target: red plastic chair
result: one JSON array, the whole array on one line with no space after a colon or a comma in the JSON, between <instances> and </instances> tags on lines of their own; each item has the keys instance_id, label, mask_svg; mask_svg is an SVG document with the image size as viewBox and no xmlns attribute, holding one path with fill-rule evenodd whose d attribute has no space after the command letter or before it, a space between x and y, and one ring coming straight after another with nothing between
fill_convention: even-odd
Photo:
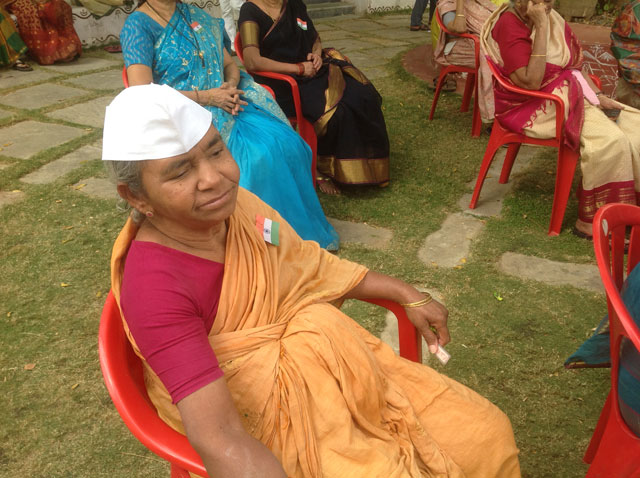
<instances>
[{"instance_id":1,"label":"red plastic chair","mask_svg":"<svg viewBox=\"0 0 640 478\"><path fill-rule=\"evenodd\" d=\"M204 477L208 477L199 456L191 446L185 436L175 431L159 418L153 405L148 397L144 383L142 362L134 352L125 334L119 308L111 291L105 303L102 313L99 332L99 355L101 367L107 389L118 412L129 429L138 440L151 451L171 464L171 478L189 478L188 471ZM400 305L391 301L379 299L367 299L366 301L388 309L395 314L398 320L400 356L416 362L421 361L422 351L422 339Z\"/></svg>"},{"instance_id":2,"label":"red plastic chair","mask_svg":"<svg viewBox=\"0 0 640 478\"><path fill-rule=\"evenodd\" d=\"M640 351L640 330L626 308L620 294L624 279L640 261L640 207L623 204L609 204L600 208L596 214L593 224L593 234L595 254L601 277L606 290L610 332L611 388L583 461L591 464L586 478L612 477L621 478L640 477L640 437L636 436L628 427L621 416L618 399L618 381L621 341L623 336L630 340L636 349ZM626 267L625 266L625 237L628 226L631 231Z\"/></svg>"},{"instance_id":3,"label":"red plastic chair","mask_svg":"<svg viewBox=\"0 0 640 478\"><path fill-rule=\"evenodd\" d=\"M479 110L477 93L478 89L479 49L479 40L477 36L469 33L455 33L447 29L442 22L439 11L436 8L436 20L440 27L446 34L457 37L470 39L474 42L475 54L475 68L453 65L448 65L442 68L439 75L429 116L429 120L432 120L434 115L439 96L447 75L454 72L463 72L467 73L467 77L460 111L464 112L468 111L472 94L474 98L471 136L476 137L480 136L482 123Z\"/></svg>"},{"instance_id":4,"label":"red plastic chair","mask_svg":"<svg viewBox=\"0 0 640 478\"><path fill-rule=\"evenodd\" d=\"M291 89L292 97L294 102L295 116L288 118L293 128L297 130L300 135L309 146L312 152L312 176L315 188L316 182L317 144L317 137L313 125L303 116L302 111L299 90L297 83L290 75L265 71L247 71L253 76L260 76L286 82ZM244 65L243 54L243 48L240 33L237 33L234 42L234 48L239 59Z\"/></svg>"},{"instance_id":5,"label":"red plastic chair","mask_svg":"<svg viewBox=\"0 0 640 478\"><path fill-rule=\"evenodd\" d=\"M558 155L554 196L548 235L557 236L561 229L579 155L564 146L564 103L558 96L538 91L528 90L516 86L511 82L503 77L491 60L487 59L494 81L507 90L535 98L553 101L556 107L556 136L551 139L538 139L529 137L524 134L512 132L501 125L497 118L494 121L490 138L482 162L475 187L469 207L471 210L476 207L481 189L495 154L500 147L505 144L509 144L498 183L504 184L508 181L515 159L522 144L531 144L547 146L558 148ZM600 88L600 81L597 77L591 76L592 80Z\"/></svg>"}]
</instances>

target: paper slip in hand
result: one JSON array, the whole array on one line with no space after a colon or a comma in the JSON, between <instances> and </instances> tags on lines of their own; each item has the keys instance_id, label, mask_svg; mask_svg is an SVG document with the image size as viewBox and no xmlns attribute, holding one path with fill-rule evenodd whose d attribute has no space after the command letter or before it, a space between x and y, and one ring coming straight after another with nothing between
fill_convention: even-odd
<instances>
[{"instance_id":1,"label":"paper slip in hand","mask_svg":"<svg viewBox=\"0 0 640 478\"><path fill-rule=\"evenodd\" d=\"M435 354L436 358L440 361L442 365L446 365L449 360L451 356L443 347L438 345L438 348Z\"/></svg>"}]
</instances>

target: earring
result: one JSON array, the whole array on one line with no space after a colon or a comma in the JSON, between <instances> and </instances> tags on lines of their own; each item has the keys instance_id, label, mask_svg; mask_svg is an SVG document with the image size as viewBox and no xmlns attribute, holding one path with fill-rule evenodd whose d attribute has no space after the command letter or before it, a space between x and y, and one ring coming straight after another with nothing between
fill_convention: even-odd
<instances>
[{"instance_id":1,"label":"earring","mask_svg":"<svg viewBox=\"0 0 640 478\"><path fill-rule=\"evenodd\" d=\"M153 213L152 211L148 211L145 213L148 218L149 218L153 217Z\"/></svg>"}]
</instances>

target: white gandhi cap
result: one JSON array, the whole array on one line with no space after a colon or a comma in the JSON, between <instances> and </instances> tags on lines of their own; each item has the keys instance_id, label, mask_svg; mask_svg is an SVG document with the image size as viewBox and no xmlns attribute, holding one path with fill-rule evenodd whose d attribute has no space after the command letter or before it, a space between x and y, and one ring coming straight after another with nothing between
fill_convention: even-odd
<instances>
[{"instance_id":1,"label":"white gandhi cap","mask_svg":"<svg viewBox=\"0 0 640 478\"><path fill-rule=\"evenodd\" d=\"M114 161L131 161L161 159L176 156L188 152L201 140L212 125L212 114L207 110L174 89L166 85L149 84L130 87L119 93L106 109L103 134L103 144L102 159Z\"/></svg>"}]
</instances>

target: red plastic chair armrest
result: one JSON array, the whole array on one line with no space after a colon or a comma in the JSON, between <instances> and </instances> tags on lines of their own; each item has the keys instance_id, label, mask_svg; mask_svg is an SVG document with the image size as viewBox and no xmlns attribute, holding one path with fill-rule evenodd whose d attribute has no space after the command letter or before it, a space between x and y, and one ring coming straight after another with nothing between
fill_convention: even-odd
<instances>
[{"instance_id":1,"label":"red plastic chair armrest","mask_svg":"<svg viewBox=\"0 0 640 478\"><path fill-rule=\"evenodd\" d=\"M556 106L556 138L560 141L563 135L564 115L565 107L561 98L556 95L539 91L526 89L516 86L509 80L504 78L498 70L496 66L491 59L487 56L487 61L495 79L505 90L524 95L554 102Z\"/></svg>"}]
</instances>

